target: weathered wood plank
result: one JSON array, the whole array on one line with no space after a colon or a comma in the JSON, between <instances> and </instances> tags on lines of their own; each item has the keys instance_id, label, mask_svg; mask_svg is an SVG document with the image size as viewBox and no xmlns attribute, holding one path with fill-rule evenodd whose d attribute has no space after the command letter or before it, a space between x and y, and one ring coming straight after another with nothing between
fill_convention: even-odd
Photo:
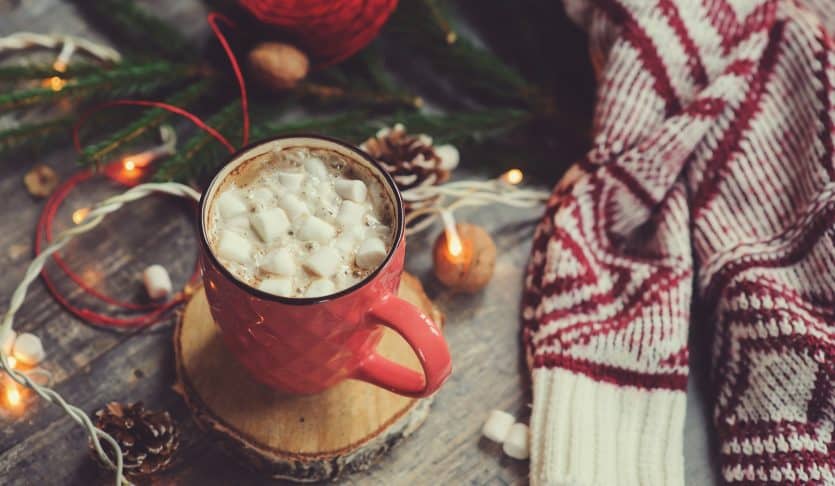
<instances>
[{"instance_id":1,"label":"weathered wood plank","mask_svg":"<svg viewBox=\"0 0 835 486\"><path fill-rule=\"evenodd\" d=\"M500 252L493 281L481 295L453 297L431 275L430 249L435 233L409 239L408 270L421 278L430 295L448 316L447 333L456 367L450 382L439 392L427 423L377 467L346 479L345 483L359 485L422 484L462 484L511 485L527 483L527 463L503 457L499 447L480 438L480 424L490 409L504 409L524 418L528 416L527 372L522 361L518 323L519 295L533 227L518 221L536 219L538 211L521 212L501 207L457 213L461 220L484 225L494 236ZM18 326L35 331L43 338L49 354L47 366L56 374L57 387L71 401L90 411L110 400L143 400L151 407L169 409L184 427L181 466L160 477L159 484L244 485L264 484L264 479L233 462L192 423L181 400L169 389L175 378L169 328L132 335L118 334L90 327L67 315L48 295L40 284L36 284L21 314ZM137 275L150 262L166 264L177 286L190 274L195 248L189 208L164 199L138 203L120 214L123 220L109 219L100 231L69 248L74 268L95 270L103 288L125 299L143 298ZM26 415L12 419L0 413L0 484L20 485L110 484L111 476L101 474L87 455L84 434L55 407L36 399L28 404ZM46 162L65 176L76 170L73 153L63 152L38 160L0 160L0 193L3 197L0 219L0 301L6 301L22 275L31 253L32 234L42 202L33 202L20 183L24 172L37 162ZM57 0L17 1L0 0L0 36L21 30L77 34L103 41L77 16L73 5ZM715 469L706 450L708 443L701 387L693 384L688 409L686 443L688 484L695 486L715 483ZM179 1L149 0L145 3L162 15L174 18L195 39L205 38L204 6L199 0ZM66 224L72 209L97 201L110 192L106 184L92 184L73 196L58 218ZM693 367L705 366L696 355ZM466 175L488 176L483 171Z\"/></svg>"}]
</instances>

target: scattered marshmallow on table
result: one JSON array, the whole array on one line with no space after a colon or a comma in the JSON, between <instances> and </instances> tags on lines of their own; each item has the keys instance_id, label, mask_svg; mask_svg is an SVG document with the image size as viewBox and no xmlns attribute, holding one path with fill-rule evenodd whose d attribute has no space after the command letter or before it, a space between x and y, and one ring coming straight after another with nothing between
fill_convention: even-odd
<instances>
[{"instance_id":1,"label":"scattered marshmallow on table","mask_svg":"<svg viewBox=\"0 0 835 486\"><path fill-rule=\"evenodd\" d=\"M285 248L280 248L282 249L274 250L266 255L262 264L261 268L267 272L288 277L292 276L296 273L297 267L291 252Z\"/></svg>"},{"instance_id":2,"label":"scattered marshmallow on table","mask_svg":"<svg viewBox=\"0 0 835 486\"><path fill-rule=\"evenodd\" d=\"M301 187L305 177L305 174L301 172L283 172L278 174L278 178L280 183L283 187L292 191L297 192Z\"/></svg>"},{"instance_id":3,"label":"scattered marshmallow on table","mask_svg":"<svg viewBox=\"0 0 835 486\"><path fill-rule=\"evenodd\" d=\"M336 236L336 229L331 225L325 221L315 216L308 216L303 222L298 232L298 236L301 240L308 241L315 241L321 243L327 243Z\"/></svg>"},{"instance_id":4,"label":"scattered marshmallow on table","mask_svg":"<svg viewBox=\"0 0 835 486\"><path fill-rule=\"evenodd\" d=\"M44 359L45 353L41 340L33 334L29 333L21 333L15 340L13 348L13 353L15 358L22 363L26 365L36 365Z\"/></svg>"},{"instance_id":5,"label":"scattered marshmallow on table","mask_svg":"<svg viewBox=\"0 0 835 486\"><path fill-rule=\"evenodd\" d=\"M511 426L503 443L503 450L506 455L513 458L523 460L529 458L529 430L527 425L517 422Z\"/></svg>"},{"instance_id":6,"label":"scattered marshmallow on table","mask_svg":"<svg viewBox=\"0 0 835 486\"><path fill-rule=\"evenodd\" d=\"M247 212L248 210L246 203L236 192L228 191L220 195L217 200L218 210L221 216L225 219L229 219Z\"/></svg>"},{"instance_id":7,"label":"scattered marshmallow on table","mask_svg":"<svg viewBox=\"0 0 835 486\"><path fill-rule=\"evenodd\" d=\"M281 236L286 234L290 226L290 222L284 210L280 208L273 208L257 211L251 214L250 218L250 222L253 228L264 243L271 243Z\"/></svg>"},{"instance_id":8,"label":"scattered marshmallow on table","mask_svg":"<svg viewBox=\"0 0 835 486\"><path fill-rule=\"evenodd\" d=\"M328 177L328 171L321 159L313 157L315 158L308 158L304 163L305 170L312 176L324 180Z\"/></svg>"},{"instance_id":9,"label":"scattered marshmallow on table","mask_svg":"<svg viewBox=\"0 0 835 486\"><path fill-rule=\"evenodd\" d=\"M217 249L218 256L227 260L243 264L249 263L252 259L253 248L252 243L243 236L234 232L226 230L222 231L218 240Z\"/></svg>"},{"instance_id":10,"label":"scattered marshmallow on table","mask_svg":"<svg viewBox=\"0 0 835 486\"><path fill-rule=\"evenodd\" d=\"M333 293L335 289L335 285L331 280L327 279L317 279L311 283L305 293L305 297L318 297L327 295Z\"/></svg>"},{"instance_id":11,"label":"scattered marshmallow on table","mask_svg":"<svg viewBox=\"0 0 835 486\"><path fill-rule=\"evenodd\" d=\"M17 334L13 329L8 329L0 338L0 349L3 353L7 355L11 355Z\"/></svg>"},{"instance_id":12,"label":"scattered marshmallow on table","mask_svg":"<svg viewBox=\"0 0 835 486\"><path fill-rule=\"evenodd\" d=\"M293 289L292 280L289 278L269 278L260 282L258 289L271 294L282 296L289 296L293 294Z\"/></svg>"},{"instance_id":13,"label":"scattered marshmallow on table","mask_svg":"<svg viewBox=\"0 0 835 486\"><path fill-rule=\"evenodd\" d=\"M337 180L335 183L335 189L337 194L344 199L350 200L356 202L361 202L365 200L367 195L367 188L364 182L357 180Z\"/></svg>"},{"instance_id":14,"label":"scattered marshmallow on table","mask_svg":"<svg viewBox=\"0 0 835 486\"><path fill-rule=\"evenodd\" d=\"M452 145L446 144L446 145L435 146L435 152L440 160L440 168L447 170L451 170L457 167L460 159L459 151Z\"/></svg>"},{"instance_id":15,"label":"scattered marshmallow on table","mask_svg":"<svg viewBox=\"0 0 835 486\"><path fill-rule=\"evenodd\" d=\"M515 422L515 417L509 413L499 410L493 410L488 417L482 428L482 434L490 440L498 443L502 443L508 435L508 433Z\"/></svg>"},{"instance_id":16,"label":"scattered marshmallow on table","mask_svg":"<svg viewBox=\"0 0 835 486\"><path fill-rule=\"evenodd\" d=\"M364 269L369 270L375 269L385 258L387 254L387 250L386 246L380 238L370 238L362 243L357 250L356 257L356 262L358 266Z\"/></svg>"},{"instance_id":17,"label":"scattered marshmallow on table","mask_svg":"<svg viewBox=\"0 0 835 486\"><path fill-rule=\"evenodd\" d=\"M146 268L143 273L143 280L147 293L151 299L160 299L169 295L172 291L172 284L167 270L161 265L155 264Z\"/></svg>"}]
</instances>

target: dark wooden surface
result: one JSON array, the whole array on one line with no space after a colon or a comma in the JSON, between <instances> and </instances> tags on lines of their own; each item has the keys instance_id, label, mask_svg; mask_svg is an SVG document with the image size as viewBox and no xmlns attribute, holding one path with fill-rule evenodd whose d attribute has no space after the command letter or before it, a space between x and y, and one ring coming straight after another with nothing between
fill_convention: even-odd
<instances>
[{"instance_id":1,"label":"dark wooden surface","mask_svg":"<svg viewBox=\"0 0 835 486\"><path fill-rule=\"evenodd\" d=\"M527 483L527 463L502 456L499 447L480 438L481 422L491 409L505 409L524 419L529 415L529 387L520 354L518 331L518 302L533 224L540 210L523 211L497 207L458 213L459 220L479 223L494 235L499 252L494 279L485 291L475 296L451 295L430 274L430 250L437 229L409 240L407 269L422 279L430 295L448 316L447 334L453 354L455 373L438 395L427 423L372 470L345 478L345 483L358 485L441 484L503 485ZM157 478L158 484L260 484L267 482L233 462L192 423L181 399L171 390L174 380L170 322L138 333L124 334L94 328L69 316L52 300L39 281L34 285L15 327L36 333L43 339L48 355L46 365L55 375L57 390L71 402L90 412L111 400L127 401L144 400L149 407L169 409L182 426L184 440L177 468ZM140 272L152 262L167 266L177 287L183 284L194 263L196 251L192 212L188 206L172 199L158 198L134 204L111 218L91 234L70 245L66 251L73 266L100 289L126 299L143 300ZM110 484L112 476L100 473L88 456L84 433L56 407L29 396L22 413L11 412L0 406L0 485L75 485ZM65 150L36 160L0 160L0 269L0 302L3 309L31 257L33 228L43 203L28 196L21 181L24 173L36 163L47 163L65 177L76 170L72 153ZM0 0L0 36L21 30L75 34L101 39L84 24L72 7L58 0ZM689 486L715 483L710 457L704 405L697 386L691 386L686 433L687 477ZM164 2L160 0L147 3L168 6L164 14L183 20L179 24L193 36L205 35L201 3L194 1ZM86 185L68 200L56 221L56 228L68 226L71 212L116 192L114 187L101 181ZM463 176L487 177L487 172L459 172ZM699 353L694 354L695 367L700 367Z\"/></svg>"}]
</instances>

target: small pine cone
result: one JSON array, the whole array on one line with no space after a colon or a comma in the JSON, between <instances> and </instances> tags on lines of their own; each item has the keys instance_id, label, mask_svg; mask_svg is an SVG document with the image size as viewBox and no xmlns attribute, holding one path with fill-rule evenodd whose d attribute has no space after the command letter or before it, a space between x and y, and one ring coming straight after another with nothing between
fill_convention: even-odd
<instances>
[{"instance_id":1,"label":"small pine cone","mask_svg":"<svg viewBox=\"0 0 835 486\"><path fill-rule=\"evenodd\" d=\"M401 191L405 191L418 187L442 183L449 179L451 171L458 165L459 157L457 149L451 145L433 146L432 138L424 134L410 136L402 124L397 124L390 128L383 128L374 136L365 141L360 147L379 162L391 175ZM407 214L413 210L430 206L437 202L438 196L426 199L404 201Z\"/></svg>"},{"instance_id":2,"label":"small pine cone","mask_svg":"<svg viewBox=\"0 0 835 486\"><path fill-rule=\"evenodd\" d=\"M179 445L179 430L168 412L151 412L146 410L142 402L127 405L116 402L110 402L103 408L95 412L92 417L96 427L111 435L119 444L122 451L126 476L133 479L145 476L167 469L171 464L175 453ZM115 455L106 445L104 448L109 458L115 462Z\"/></svg>"}]
</instances>

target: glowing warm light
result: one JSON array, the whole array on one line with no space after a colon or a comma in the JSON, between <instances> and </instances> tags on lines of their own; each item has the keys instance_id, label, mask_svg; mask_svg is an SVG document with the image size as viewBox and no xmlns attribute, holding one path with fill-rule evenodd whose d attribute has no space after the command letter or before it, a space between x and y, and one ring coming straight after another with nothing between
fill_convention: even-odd
<instances>
[{"instance_id":1,"label":"glowing warm light","mask_svg":"<svg viewBox=\"0 0 835 486\"><path fill-rule=\"evenodd\" d=\"M62 90L66 83L66 80L62 79L62 77L54 76L44 80L44 85L48 87L54 91L58 91Z\"/></svg>"},{"instance_id":2,"label":"glowing warm light","mask_svg":"<svg viewBox=\"0 0 835 486\"><path fill-rule=\"evenodd\" d=\"M15 407L20 404L21 400L21 395L19 391L15 385L10 385L6 392L6 399L9 405Z\"/></svg>"},{"instance_id":3,"label":"glowing warm light","mask_svg":"<svg viewBox=\"0 0 835 486\"><path fill-rule=\"evenodd\" d=\"M68 66L66 62L60 59L58 59L53 63L52 67L54 71L63 73L67 71Z\"/></svg>"},{"instance_id":4,"label":"glowing warm light","mask_svg":"<svg viewBox=\"0 0 835 486\"><path fill-rule=\"evenodd\" d=\"M124 168L128 171L132 171L136 169L136 162L129 158L124 160L123 164Z\"/></svg>"},{"instance_id":5,"label":"glowing warm light","mask_svg":"<svg viewBox=\"0 0 835 486\"><path fill-rule=\"evenodd\" d=\"M446 232L447 242L447 249L450 254L455 257L460 256L463 251L463 245L459 236L456 230L453 227L451 230Z\"/></svg>"},{"instance_id":6,"label":"glowing warm light","mask_svg":"<svg viewBox=\"0 0 835 486\"><path fill-rule=\"evenodd\" d=\"M90 212L90 208L85 207L78 209L72 213L72 220L75 224L79 224L84 221L84 220Z\"/></svg>"},{"instance_id":7,"label":"glowing warm light","mask_svg":"<svg viewBox=\"0 0 835 486\"><path fill-rule=\"evenodd\" d=\"M17 359L12 356L8 356L7 358L9 366L9 368L15 368L17 363Z\"/></svg>"},{"instance_id":8,"label":"glowing warm light","mask_svg":"<svg viewBox=\"0 0 835 486\"><path fill-rule=\"evenodd\" d=\"M524 176L522 171L518 169L511 169L506 172L501 176L501 180L507 183L512 185L516 185L522 182Z\"/></svg>"}]
</instances>

